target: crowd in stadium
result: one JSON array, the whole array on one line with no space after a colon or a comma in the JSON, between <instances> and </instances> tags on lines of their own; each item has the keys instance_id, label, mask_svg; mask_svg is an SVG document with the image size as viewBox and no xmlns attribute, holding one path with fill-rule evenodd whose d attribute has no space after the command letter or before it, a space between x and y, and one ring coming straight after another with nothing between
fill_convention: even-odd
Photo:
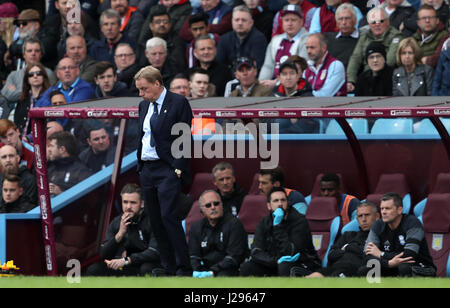
<instances>
[{"instance_id":1,"label":"crowd in stadium","mask_svg":"<svg viewBox=\"0 0 450 308\"><path fill-rule=\"evenodd\" d=\"M33 143L28 112L30 108L68 104L94 98L140 96L134 77L141 68L151 65L161 71L165 88L188 98L271 96L277 97L306 96L324 97L343 96L445 96L450 94L450 61L449 6L446 0L310 0L75 0L49 0L47 10L31 8L26 1L0 1L0 76L2 83L0 102L0 155L2 195L0 212L26 212L37 204L36 182L33 173ZM362 274L357 262L339 263L340 255L333 260L351 274L343 274L344 270L322 269L304 215L304 202L290 200L304 197L296 191L271 188L260 190L266 195L270 215L260 223L250 260L244 261L249 254L246 235L237 217L240 208L227 207L218 186L218 192L206 191L198 200L206 219L192 226L189 245L194 272L197 277L216 275L348 275ZM51 196L55 196L113 162L119 126L118 121L58 119L47 123L47 156ZM363 242L359 233L335 249L347 252L355 241L360 253L352 256L362 262L366 254L380 260L384 269L396 268L403 275L434 275L435 267L419 235L404 238L410 249L402 256L363 244L368 235L367 229ZM220 223L241 234L232 234L233 256L212 264L200 255L210 243L202 241L203 232L214 233L218 217L209 219L208 215L220 215L216 209L221 207L226 214ZM318 121L286 119L278 121L282 133L310 133L319 131ZM348 202L341 213L344 224L360 216L358 211L370 210L367 216L379 215L371 205L360 206L356 199ZM287 236L284 229L303 234L302 247L296 250L285 237L285 247L275 245L275 238ZM130 121L127 132L125 155L137 149L138 122ZM98 270L117 270L138 260L126 258ZM417 222L392 213L405 226L402 232L410 228L419 233ZM108 234L113 238L119 233L123 236L129 222L114 221L116 233ZM396 195L386 197L387 208L392 211L401 206ZM373 243L387 237L381 224L372 235ZM145 269L134 269L135 274L158 271L157 260ZM111 243L104 258L114 257L115 252ZM140 193L138 188L128 187L125 195ZM271 203L282 204L283 210L270 210ZM139 260L156 256L147 251ZM221 256L212 252L211 261ZM139 241L144 237L135 229ZM421 261L411 265L418 255ZM222 242L212 244L222 248Z\"/></svg>"}]
</instances>

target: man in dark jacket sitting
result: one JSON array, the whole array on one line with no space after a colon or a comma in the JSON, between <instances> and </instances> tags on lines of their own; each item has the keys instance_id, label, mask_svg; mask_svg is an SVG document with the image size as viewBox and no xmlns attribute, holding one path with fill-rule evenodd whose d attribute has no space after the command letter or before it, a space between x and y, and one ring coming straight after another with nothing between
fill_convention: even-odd
<instances>
[{"instance_id":1,"label":"man in dark jacket sitting","mask_svg":"<svg viewBox=\"0 0 450 308\"><path fill-rule=\"evenodd\" d=\"M327 268L309 275L307 278L315 278L327 276L344 277L357 276L358 270L362 265L365 257L364 250L364 246L371 228L375 221L380 218L377 207L373 202L362 202L357 208L357 219L359 226L359 231L346 231L331 248L328 256L329 264Z\"/></svg>"},{"instance_id":2,"label":"man in dark jacket sitting","mask_svg":"<svg viewBox=\"0 0 450 308\"><path fill-rule=\"evenodd\" d=\"M189 251L193 273L193 277L201 278L219 276L237 276L240 264L246 257L248 248L247 243L247 237L243 225L239 220L228 213L224 215L224 210L220 195L216 191L208 190L202 193L199 199L200 208L205 218L195 222L190 229L189 234Z\"/></svg>"},{"instance_id":3,"label":"man in dark jacket sitting","mask_svg":"<svg viewBox=\"0 0 450 308\"><path fill-rule=\"evenodd\" d=\"M284 189L280 187L274 187L268 194L268 201L267 206L271 214L262 218L257 226L251 251L251 259L240 266L240 276L305 276L310 274L320 268L320 261L315 250L312 242L312 238L308 223L304 215L300 214L297 210L288 205L287 195Z\"/></svg>"},{"instance_id":4,"label":"man in dark jacket sitting","mask_svg":"<svg viewBox=\"0 0 450 308\"><path fill-rule=\"evenodd\" d=\"M126 276L143 275L152 273L153 269L161 268L159 253L157 249L156 241L152 233L149 221L144 212L143 207L144 201L141 194L141 190L139 186L135 184L126 184L121 191L122 205L122 214L113 219L108 228L105 239L100 249L100 254L103 262L94 264L88 268L86 275L95 276Z\"/></svg>"},{"instance_id":5,"label":"man in dark jacket sitting","mask_svg":"<svg viewBox=\"0 0 450 308\"><path fill-rule=\"evenodd\" d=\"M58 195L91 175L92 173L83 163L79 161L77 157L78 151L76 138L70 133L66 131L53 133L48 139L47 150L49 186L49 189L51 196Z\"/></svg>"}]
</instances>

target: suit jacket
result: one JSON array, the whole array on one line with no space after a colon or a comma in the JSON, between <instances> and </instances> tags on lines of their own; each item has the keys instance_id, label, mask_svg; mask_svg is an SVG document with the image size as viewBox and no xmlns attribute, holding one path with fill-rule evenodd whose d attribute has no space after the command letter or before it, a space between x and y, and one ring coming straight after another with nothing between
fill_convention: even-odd
<instances>
[{"instance_id":1,"label":"suit jacket","mask_svg":"<svg viewBox=\"0 0 450 308\"><path fill-rule=\"evenodd\" d=\"M182 172L182 181L187 185L190 181L190 171L189 158L174 158L171 151L172 143L183 134L171 135L172 126L178 123L186 123L190 129L193 116L191 107L187 99L180 95L167 91L165 98L162 105L161 110L158 116L157 123L153 130L153 135L155 142L156 151L160 159L168 164L174 169L180 169ZM140 102L139 107L139 128L141 140L144 135L143 126L145 118L149 108L150 102L145 100ZM142 170L143 161L141 160L142 146L142 142L139 142L137 151L138 165L138 173ZM184 143L188 140L192 143L192 136L189 128L189 139L182 139ZM183 138L187 138L185 135Z\"/></svg>"}]
</instances>

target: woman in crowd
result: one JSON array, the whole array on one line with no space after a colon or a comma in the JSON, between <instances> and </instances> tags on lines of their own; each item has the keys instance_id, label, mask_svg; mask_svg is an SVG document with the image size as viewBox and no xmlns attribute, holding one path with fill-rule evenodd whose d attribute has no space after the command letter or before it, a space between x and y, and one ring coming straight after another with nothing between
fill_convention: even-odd
<instances>
[{"instance_id":1,"label":"woman in crowd","mask_svg":"<svg viewBox=\"0 0 450 308\"><path fill-rule=\"evenodd\" d=\"M28 111L48 88L50 87L50 82L46 71L44 67L41 63L31 63L27 65L24 76L22 93L19 101L16 106L14 116L14 121L24 137L31 132L31 124L28 117Z\"/></svg>"},{"instance_id":2,"label":"woman in crowd","mask_svg":"<svg viewBox=\"0 0 450 308\"><path fill-rule=\"evenodd\" d=\"M432 96L433 69L432 68L421 63L422 53L420 48L416 41L411 37L403 39L400 43L397 50L396 59L398 68L394 70L393 77L393 96Z\"/></svg>"}]
</instances>

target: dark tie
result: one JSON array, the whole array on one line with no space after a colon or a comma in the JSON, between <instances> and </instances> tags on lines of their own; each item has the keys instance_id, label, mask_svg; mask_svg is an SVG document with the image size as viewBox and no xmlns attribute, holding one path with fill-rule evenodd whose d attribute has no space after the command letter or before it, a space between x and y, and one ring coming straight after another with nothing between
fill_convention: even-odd
<instances>
[{"instance_id":1,"label":"dark tie","mask_svg":"<svg viewBox=\"0 0 450 308\"><path fill-rule=\"evenodd\" d=\"M154 110L150 119L151 135L150 145L153 147L155 147L155 143L153 133L157 123L158 111L158 106L156 102L153 102L153 108Z\"/></svg>"}]
</instances>

